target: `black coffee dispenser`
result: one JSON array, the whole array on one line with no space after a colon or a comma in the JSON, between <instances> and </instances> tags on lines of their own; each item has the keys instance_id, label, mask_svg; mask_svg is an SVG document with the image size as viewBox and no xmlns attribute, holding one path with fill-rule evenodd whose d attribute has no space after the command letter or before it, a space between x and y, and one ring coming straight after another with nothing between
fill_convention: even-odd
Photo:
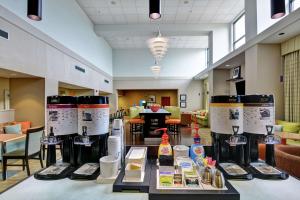
<instances>
[{"instance_id":1,"label":"black coffee dispenser","mask_svg":"<svg viewBox=\"0 0 300 200\"><path fill-rule=\"evenodd\" d=\"M82 96L78 98L78 133L87 137L93 142L91 145L91 155L84 162L97 162L98 164L100 158L107 155L107 141L109 133L109 106L108 97L100 96Z\"/></svg>"},{"instance_id":2,"label":"black coffee dispenser","mask_svg":"<svg viewBox=\"0 0 300 200\"><path fill-rule=\"evenodd\" d=\"M272 125L275 124L275 118L274 99L273 95L247 95L243 97L244 107L244 134L247 138L247 143L245 153L245 164L248 165L252 162L257 162L259 158L259 148L258 143L264 143L264 140L267 135L272 135ZM272 166L275 166L274 155L274 150L270 152L271 146L268 146L268 154L266 154L267 160L272 160Z\"/></svg>"},{"instance_id":3,"label":"black coffee dispenser","mask_svg":"<svg viewBox=\"0 0 300 200\"><path fill-rule=\"evenodd\" d=\"M242 135L243 131L243 105L240 96L212 96L211 98L210 109L211 129L213 153L213 158L218 162L235 162L242 165L244 162L244 155L243 144L245 144L245 139Z\"/></svg>"},{"instance_id":4,"label":"black coffee dispenser","mask_svg":"<svg viewBox=\"0 0 300 200\"><path fill-rule=\"evenodd\" d=\"M275 114L274 95L247 95L243 97L244 107L244 134L247 139L247 143L245 153L245 165L251 170L255 177L263 179L288 179L288 174L280 170L275 168L276 165L275 160L275 154L274 145L280 143L280 139L274 136L273 131L273 126L275 123ZM266 144L266 155L265 162L259 159L259 144Z\"/></svg>"},{"instance_id":5,"label":"black coffee dispenser","mask_svg":"<svg viewBox=\"0 0 300 200\"><path fill-rule=\"evenodd\" d=\"M99 96L82 96L78 98L78 130L79 136L75 137L74 140L75 149L78 153L77 161L79 168L71 174L70 179L81 179L85 180L89 179L96 179L100 173L99 159L107 154L107 141L109 133L109 106L107 97Z\"/></svg>"},{"instance_id":6,"label":"black coffee dispenser","mask_svg":"<svg viewBox=\"0 0 300 200\"><path fill-rule=\"evenodd\" d=\"M71 167L76 165L76 159L77 155L73 149L73 140L77 133L77 100L75 97L67 96L48 96L47 99L47 132L48 134L41 138L41 144L47 146L47 153L46 164L47 168L35 174L35 178L42 179L54 179L65 178L70 170L72 170ZM56 158L56 146L60 146L62 157L62 162L57 163Z\"/></svg>"}]
</instances>

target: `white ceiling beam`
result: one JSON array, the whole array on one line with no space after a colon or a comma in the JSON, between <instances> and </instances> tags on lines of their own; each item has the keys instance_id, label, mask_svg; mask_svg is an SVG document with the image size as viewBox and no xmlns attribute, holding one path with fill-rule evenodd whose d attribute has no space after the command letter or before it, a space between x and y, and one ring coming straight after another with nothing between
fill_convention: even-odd
<instances>
[{"instance_id":1,"label":"white ceiling beam","mask_svg":"<svg viewBox=\"0 0 300 200\"><path fill-rule=\"evenodd\" d=\"M96 33L100 36L110 36L114 35L133 36L152 36L156 34L158 30L158 24L135 24L133 25L127 24L125 25L95 25L94 29ZM161 31L163 35L168 36L208 36L209 32L222 27L227 24L163 24L159 26Z\"/></svg>"}]
</instances>

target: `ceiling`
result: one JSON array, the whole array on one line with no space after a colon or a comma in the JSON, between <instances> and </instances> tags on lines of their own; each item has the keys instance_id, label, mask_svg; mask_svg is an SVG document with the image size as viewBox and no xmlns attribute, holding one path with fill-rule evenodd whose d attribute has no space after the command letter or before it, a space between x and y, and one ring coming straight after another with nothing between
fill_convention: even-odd
<instances>
[{"instance_id":1,"label":"ceiling","mask_svg":"<svg viewBox=\"0 0 300 200\"><path fill-rule=\"evenodd\" d=\"M13 71L0 68L0 78L37 78L34 76L18 72Z\"/></svg>"},{"instance_id":2,"label":"ceiling","mask_svg":"<svg viewBox=\"0 0 300 200\"><path fill-rule=\"evenodd\" d=\"M216 69L230 69L235 67L240 66L245 64L245 52L244 52L240 53L240 54L225 62L220 66Z\"/></svg>"},{"instance_id":3,"label":"ceiling","mask_svg":"<svg viewBox=\"0 0 300 200\"><path fill-rule=\"evenodd\" d=\"M155 22L164 23L198 23L230 23L244 8L244 0L161 0L161 8L162 18L159 20L155 20ZM76 0L90 18L94 24L136 24L155 23L149 19L148 14L149 0Z\"/></svg>"},{"instance_id":4,"label":"ceiling","mask_svg":"<svg viewBox=\"0 0 300 200\"><path fill-rule=\"evenodd\" d=\"M125 36L113 36L111 37L107 37L106 39L111 46L113 48L118 49L139 48L144 48L148 47L146 41L150 38L146 36L131 36L133 37ZM208 36L170 36L172 37L168 37L169 41L169 48L208 48Z\"/></svg>"},{"instance_id":5,"label":"ceiling","mask_svg":"<svg viewBox=\"0 0 300 200\"><path fill-rule=\"evenodd\" d=\"M158 20L150 20L148 16L149 0L77 0L78 3L83 10L95 25L108 25L115 26L117 30L122 25L155 25L155 29L150 30L139 30L128 36L123 34L122 31L115 30L114 34L109 34L99 35L106 39L112 48L116 49L133 48L147 48L146 42L157 28L157 26L163 27L167 25L171 25L175 27L181 24L189 24L193 25L206 23L210 24L229 23L244 9L244 0L161 0L161 9L162 17ZM165 30L161 33L167 36L170 40L169 44L171 48L208 48L208 39L207 35L201 35L177 34L173 32L169 35L165 34L169 30Z\"/></svg>"},{"instance_id":6,"label":"ceiling","mask_svg":"<svg viewBox=\"0 0 300 200\"><path fill-rule=\"evenodd\" d=\"M274 43L281 43L300 34L300 19L278 31L274 34L273 34L269 37L268 37L261 42L263 43L271 44Z\"/></svg>"},{"instance_id":7,"label":"ceiling","mask_svg":"<svg viewBox=\"0 0 300 200\"><path fill-rule=\"evenodd\" d=\"M88 88L87 88L75 85L67 83L61 82L59 82L59 86L60 88L75 89L90 89Z\"/></svg>"}]
</instances>

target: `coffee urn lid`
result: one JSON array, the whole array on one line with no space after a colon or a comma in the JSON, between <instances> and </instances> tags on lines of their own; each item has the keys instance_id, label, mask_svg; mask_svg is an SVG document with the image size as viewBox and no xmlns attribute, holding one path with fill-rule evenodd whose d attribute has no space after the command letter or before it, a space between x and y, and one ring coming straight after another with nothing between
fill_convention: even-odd
<instances>
[{"instance_id":1,"label":"coffee urn lid","mask_svg":"<svg viewBox=\"0 0 300 200\"><path fill-rule=\"evenodd\" d=\"M78 104L109 104L108 99L108 97L104 96L81 96L79 97L78 98Z\"/></svg>"},{"instance_id":2,"label":"coffee urn lid","mask_svg":"<svg viewBox=\"0 0 300 200\"><path fill-rule=\"evenodd\" d=\"M218 96L212 96L211 99L211 103L241 103L241 96L233 96L225 95L222 95Z\"/></svg>"},{"instance_id":3,"label":"coffee urn lid","mask_svg":"<svg viewBox=\"0 0 300 200\"><path fill-rule=\"evenodd\" d=\"M47 99L47 104L76 104L77 102L77 98L72 96L60 96L56 95L54 96L48 96Z\"/></svg>"},{"instance_id":4,"label":"coffee urn lid","mask_svg":"<svg viewBox=\"0 0 300 200\"><path fill-rule=\"evenodd\" d=\"M245 103L274 103L274 96L272 95L246 95L242 97L242 102Z\"/></svg>"}]
</instances>

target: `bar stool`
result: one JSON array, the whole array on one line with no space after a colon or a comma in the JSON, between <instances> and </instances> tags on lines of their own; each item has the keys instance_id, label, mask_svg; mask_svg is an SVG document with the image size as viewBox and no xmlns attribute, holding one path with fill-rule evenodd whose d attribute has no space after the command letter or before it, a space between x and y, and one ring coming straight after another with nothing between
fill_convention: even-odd
<instances>
[{"instance_id":1,"label":"bar stool","mask_svg":"<svg viewBox=\"0 0 300 200\"><path fill-rule=\"evenodd\" d=\"M128 121L130 125L130 133L132 141L133 143L133 140L134 136L138 135L142 135L143 133L143 128L145 123L144 119L142 119L140 118L139 113L143 111L144 108L142 107L137 106L135 107L130 107L129 114L130 119Z\"/></svg>"},{"instance_id":2,"label":"bar stool","mask_svg":"<svg viewBox=\"0 0 300 200\"><path fill-rule=\"evenodd\" d=\"M165 110L166 110L171 113L170 117L165 120L165 124L167 125L169 134L178 135L180 131L181 118L180 113L180 109L179 107L171 106L165 106Z\"/></svg>"}]
</instances>

